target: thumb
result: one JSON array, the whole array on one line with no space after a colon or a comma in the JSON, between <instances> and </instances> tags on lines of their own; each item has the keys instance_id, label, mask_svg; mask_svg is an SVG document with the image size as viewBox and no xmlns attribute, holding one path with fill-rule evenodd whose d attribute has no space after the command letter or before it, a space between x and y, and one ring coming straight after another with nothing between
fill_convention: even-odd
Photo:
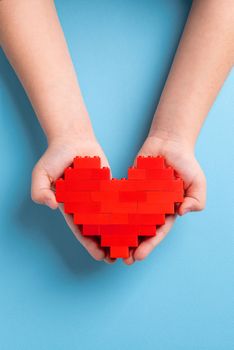
<instances>
[{"instance_id":1,"label":"thumb","mask_svg":"<svg viewBox=\"0 0 234 350\"><path fill-rule=\"evenodd\" d=\"M46 205L52 209L56 209L58 206L58 204L56 200L55 195L51 188L52 181L53 181L47 173L40 164L41 163L37 163L32 173L32 174L31 197L33 201L37 203Z\"/></svg>"},{"instance_id":2,"label":"thumb","mask_svg":"<svg viewBox=\"0 0 234 350\"><path fill-rule=\"evenodd\" d=\"M200 211L204 209L205 208L206 198L206 179L202 171L200 175L195 178L185 191L185 197L184 201L180 206L178 211L179 215L183 215L191 211Z\"/></svg>"}]
</instances>

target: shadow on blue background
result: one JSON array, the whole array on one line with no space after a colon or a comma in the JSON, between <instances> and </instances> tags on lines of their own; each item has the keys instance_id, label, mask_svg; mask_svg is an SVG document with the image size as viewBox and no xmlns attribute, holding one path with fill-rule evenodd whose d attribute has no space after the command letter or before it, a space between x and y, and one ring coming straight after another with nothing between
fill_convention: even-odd
<instances>
[{"instance_id":1,"label":"shadow on blue background","mask_svg":"<svg viewBox=\"0 0 234 350\"><path fill-rule=\"evenodd\" d=\"M30 198L30 180L32 168L46 147L45 139L26 95L2 52L0 52L0 139L1 169L0 196L0 348L5 350L32 349L132 349L209 349L232 349L234 340L233 333L233 245L233 189L224 185L232 182L233 165L230 161L229 149L233 148L233 95L234 77L232 73L225 84L205 124L197 145L197 156L206 173L208 182L208 203L205 211L179 219L169 236L152 254L148 259L129 268L119 262L112 266L93 261L69 231L59 213L33 204ZM110 161L114 176L121 177L126 175L126 169L132 162L147 133L190 7L190 1L130 1L55 1L92 121L97 135Z\"/></svg>"}]
</instances>

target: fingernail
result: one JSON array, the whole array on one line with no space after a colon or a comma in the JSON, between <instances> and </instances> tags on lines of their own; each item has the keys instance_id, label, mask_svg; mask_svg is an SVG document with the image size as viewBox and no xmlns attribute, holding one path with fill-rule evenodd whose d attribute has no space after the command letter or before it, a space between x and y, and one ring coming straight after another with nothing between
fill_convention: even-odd
<instances>
[{"instance_id":1,"label":"fingernail","mask_svg":"<svg viewBox=\"0 0 234 350\"><path fill-rule=\"evenodd\" d=\"M104 260L104 262L108 263L106 264L111 264L115 263L116 260L115 259L107 258L102 259Z\"/></svg>"},{"instance_id":2,"label":"fingernail","mask_svg":"<svg viewBox=\"0 0 234 350\"><path fill-rule=\"evenodd\" d=\"M186 208L185 210L184 208L183 215L184 215L191 211L190 208Z\"/></svg>"},{"instance_id":3,"label":"fingernail","mask_svg":"<svg viewBox=\"0 0 234 350\"><path fill-rule=\"evenodd\" d=\"M49 207L51 208L52 203L51 199L47 199L46 201L45 199L45 204Z\"/></svg>"}]
</instances>

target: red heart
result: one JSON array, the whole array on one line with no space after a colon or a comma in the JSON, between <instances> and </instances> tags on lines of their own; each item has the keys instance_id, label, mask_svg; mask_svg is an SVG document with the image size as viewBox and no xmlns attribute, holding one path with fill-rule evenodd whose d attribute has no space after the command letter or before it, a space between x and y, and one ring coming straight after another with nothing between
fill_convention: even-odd
<instances>
[{"instance_id":1,"label":"red heart","mask_svg":"<svg viewBox=\"0 0 234 350\"><path fill-rule=\"evenodd\" d=\"M64 209L65 213L74 215L74 223L80 226L83 236L95 236L99 237L101 246L110 248L110 256L113 258L125 258L129 256L129 247L137 247L139 243L139 237L156 236L156 226L164 224L166 214L175 214L175 203L183 202L183 182L180 178L176 177L173 168L165 165L165 159L162 157L140 157L137 158L137 166L128 169L128 179L110 179L110 169L105 167L101 168L101 162L99 157L76 157L71 167L65 169L64 176L56 181L56 197L57 201L64 204Z\"/></svg>"}]
</instances>

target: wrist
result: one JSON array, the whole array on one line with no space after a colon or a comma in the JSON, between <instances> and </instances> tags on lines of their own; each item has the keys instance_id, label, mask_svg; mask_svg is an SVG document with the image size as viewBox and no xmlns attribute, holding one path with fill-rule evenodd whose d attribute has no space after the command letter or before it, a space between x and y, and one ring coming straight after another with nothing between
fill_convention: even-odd
<instances>
[{"instance_id":1,"label":"wrist","mask_svg":"<svg viewBox=\"0 0 234 350\"><path fill-rule=\"evenodd\" d=\"M170 125L170 127L161 125L155 121L156 122L153 122L149 132L148 138L149 137L158 141L156 142L162 145L162 146L175 144L180 145L181 148L185 147L187 150L194 151L195 144L195 140L193 140L193 137L187 132L181 128L175 127L177 126Z\"/></svg>"},{"instance_id":2,"label":"wrist","mask_svg":"<svg viewBox=\"0 0 234 350\"><path fill-rule=\"evenodd\" d=\"M194 149L190 144L185 141L164 133L160 133L158 134L156 133L152 134L150 132L145 142L143 147L144 149L146 148L149 153L149 155L154 155L155 154L162 155L169 158L173 155L173 158L181 157L182 156L184 158L194 156Z\"/></svg>"},{"instance_id":3,"label":"wrist","mask_svg":"<svg viewBox=\"0 0 234 350\"><path fill-rule=\"evenodd\" d=\"M77 140L82 141L90 140L96 141L95 136L90 120L87 116L82 116L82 118L78 116L74 116L68 117L63 117L64 121L61 123L57 123L49 130L46 133L47 140L49 145L52 143L56 143L61 141L66 142L73 142Z\"/></svg>"}]
</instances>

